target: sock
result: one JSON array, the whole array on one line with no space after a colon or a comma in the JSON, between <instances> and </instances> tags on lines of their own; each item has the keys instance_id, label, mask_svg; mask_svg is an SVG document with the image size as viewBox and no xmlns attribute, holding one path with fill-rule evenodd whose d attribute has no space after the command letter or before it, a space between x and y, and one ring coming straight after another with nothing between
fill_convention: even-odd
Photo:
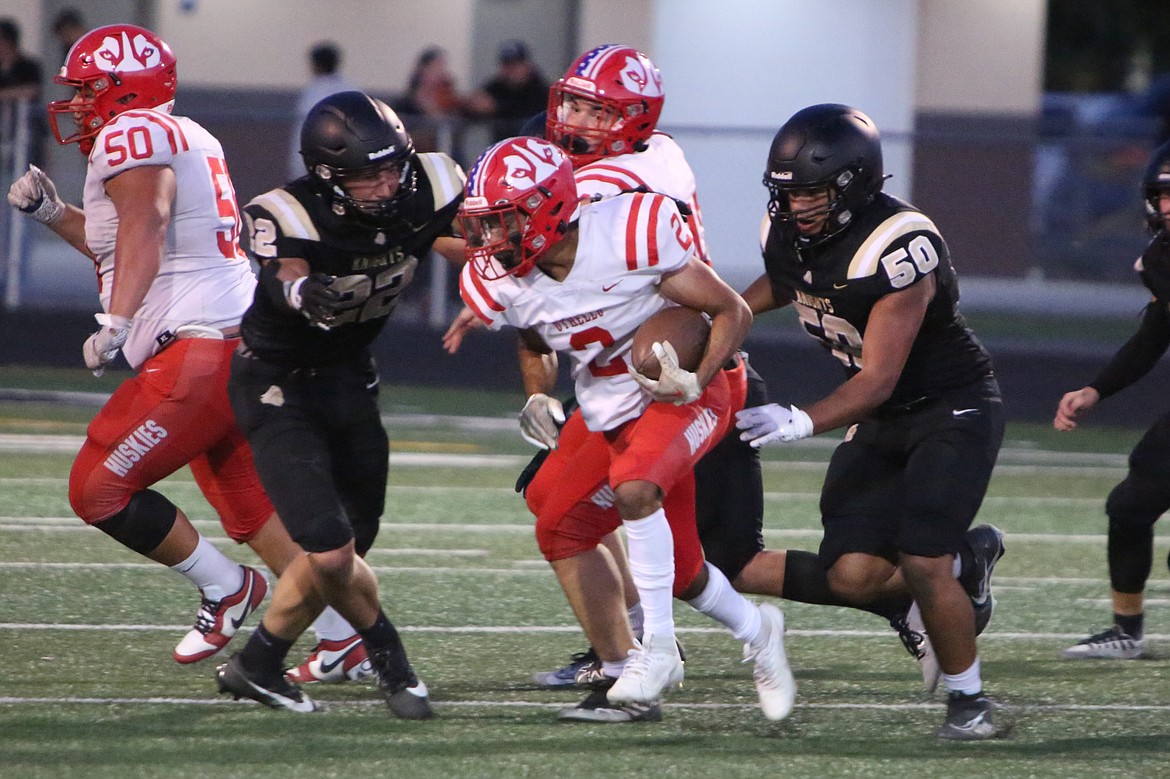
<instances>
[{"instance_id":1,"label":"sock","mask_svg":"<svg viewBox=\"0 0 1170 779\"><path fill-rule=\"evenodd\" d=\"M631 573L639 594L644 618L643 635L674 635L673 605L674 557L673 539L664 510L660 508L646 517L635 520L623 521L627 539L628 554Z\"/></svg>"},{"instance_id":2,"label":"sock","mask_svg":"<svg viewBox=\"0 0 1170 779\"><path fill-rule=\"evenodd\" d=\"M976 695L982 692L981 665L978 655L972 665L966 670L958 674L943 674L942 678L947 690L951 692L956 692L966 695Z\"/></svg>"},{"instance_id":3,"label":"sock","mask_svg":"<svg viewBox=\"0 0 1170 779\"><path fill-rule=\"evenodd\" d=\"M196 548L188 558L170 568L185 577L199 588L205 598L217 601L239 591L244 581L244 572L242 567L224 555L205 538L200 536Z\"/></svg>"},{"instance_id":4,"label":"sock","mask_svg":"<svg viewBox=\"0 0 1170 779\"><path fill-rule=\"evenodd\" d=\"M367 649L378 649L400 644L400 638L396 629L383 611L379 610L379 614L375 621L370 627L357 630L366 644Z\"/></svg>"},{"instance_id":5,"label":"sock","mask_svg":"<svg viewBox=\"0 0 1170 779\"><path fill-rule=\"evenodd\" d=\"M1131 637L1135 639L1139 639L1143 637L1144 631L1144 614L1140 613L1136 615L1122 615L1114 613L1113 617L1115 625Z\"/></svg>"},{"instance_id":6,"label":"sock","mask_svg":"<svg viewBox=\"0 0 1170 779\"><path fill-rule=\"evenodd\" d=\"M327 640L338 641L351 637L357 632L333 607L327 607L312 624L312 628L318 640L323 641Z\"/></svg>"},{"instance_id":7,"label":"sock","mask_svg":"<svg viewBox=\"0 0 1170 779\"><path fill-rule=\"evenodd\" d=\"M628 661L628 658L623 660L614 662L606 661L602 661L602 669L605 676L615 679L620 677Z\"/></svg>"},{"instance_id":8,"label":"sock","mask_svg":"<svg viewBox=\"0 0 1170 779\"><path fill-rule=\"evenodd\" d=\"M955 555L952 566L952 576L957 579L962 578L963 570L963 559L973 557L973 555L969 554L965 555L960 553Z\"/></svg>"},{"instance_id":9,"label":"sock","mask_svg":"<svg viewBox=\"0 0 1170 779\"><path fill-rule=\"evenodd\" d=\"M631 629L635 636L639 636L643 634L644 620L644 615L640 601L627 609L627 612L631 627Z\"/></svg>"},{"instance_id":10,"label":"sock","mask_svg":"<svg viewBox=\"0 0 1170 779\"><path fill-rule=\"evenodd\" d=\"M264 676L279 675L283 673L284 660L294 641L282 639L270 633L261 622L239 654L241 664L246 671Z\"/></svg>"},{"instance_id":11,"label":"sock","mask_svg":"<svg viewBox=\"0 0 1170 779\"><path fill-rule=\"evenodd\" d=\"M709 563L704 562L708 575L708 583L700 594L687 603L697 610L728 627L735 639L744 642L751 642L759 635L761 624L760 611L756 606L734 590L725 576L720 570Z\"/></svg>"}]
</instances>

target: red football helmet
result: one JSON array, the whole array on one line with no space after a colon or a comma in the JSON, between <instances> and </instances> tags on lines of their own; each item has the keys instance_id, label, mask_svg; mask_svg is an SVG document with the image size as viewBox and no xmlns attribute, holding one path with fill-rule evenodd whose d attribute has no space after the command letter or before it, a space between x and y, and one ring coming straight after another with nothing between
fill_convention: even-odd
<instances>
[{"instance_id":1,"label":"red football helmet","mask_svg":"<svg viewBox=\"0 0 1170 779\"><path fill-rule=\"evenodd\" d=\"M534 267L539 258L562 238L576 209L578 199L572 164L565 153L548 141L532 137L506 139L491 147L478 158L468 177L465 198L460 208L459 217L466 243L465 253L474 270L485 279L496 279L509 275L525 276Z\"/></svg>"},{"instance_id":2,"label":"red football helmet","mask_svg":"<svg viewBox=\"0 0 1170 779\"><path fill-rule=\"evenodd\" d=\"M586 52L571 65L564 76L551 87L546 122L546 137L566 150L577 167L604 157L634 152L648 141L655 129L661 113L665 98L659 71L646 55L629 46L606 44ZM580 100L600 106L600 110L584 111Z\"/></svg>"},{"instance_id":3,"label":"red football helmet","mask_svg":"<svg viewBox=\"0 0 1170 779\"><path fill-rule=\"evenodd\" d=\"M163 107L168 113L176 91L176 59L169 46L151 31L130 24L115 24L94 29L77 40L66 55L66 60L54 82L77 89L77 94L71 99L50 102L48 109L50 122L55 136L60 144L79 142L83 152L88 154L101 127L120 113L135 109ZM58 116L68 114L76 125L76 132L64 137L59 127Z\"/></svg>"}]
</instances>

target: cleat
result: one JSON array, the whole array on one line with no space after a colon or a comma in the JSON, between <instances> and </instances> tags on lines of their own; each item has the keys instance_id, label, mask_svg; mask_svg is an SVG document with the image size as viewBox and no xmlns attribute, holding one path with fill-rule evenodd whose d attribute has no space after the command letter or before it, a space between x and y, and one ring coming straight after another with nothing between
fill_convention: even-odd
<instances>
[{"instance_id":1,"label":"cleat","mask_svg":"<svg viewBox=\"0 0 1170 779\"><path fill-rule=\"evenodd\" d=\"M942 671L923 622L920 609L917 602L913 602L906 615L891 620L890 624L898 632L899 637L907 651L918 662L923 679L923 688L928 692L933 692L937 687L942 674Z\"/></svg>"},{"instance_id":2,"label":"cleat","mask_svg":"<svg viewBox=\"0 0 1170 779\"><path fill-rule=\"evenodd\" d=\"M532 678L537 686L546 689L567 688L576 686L576 675L585 668L593 666L600 668L600 660L593 648L589 647L586 652L574 654L569 664L555 670L533 674Z\"/></svg>"},{"instance_id":3,"label":"cleat","mask_svg":"<svg viewBox=\"0 0 1170 779\"><path fill-rule=\"evenodd\" d=\"M316 703L282 675L277 675L268 680L249 673L244 669L237 654L217 668L216 675L219 692L230 694L236 699L248 698L275 709L283 709L303 713L314 712L320 710Z\"/></svg>"},{"instance_id":4,"label":"cleat","mask_svg":"<svg viewBox=\"0 0 1170 779\"><path fill-rule=\"evenodd\" d=\"M321 640L301 665L286 670L285 674L293 683L304 684L318 682L331 684L372 679L375 675L360 636L355 634L345 639L339 640Z\"/></svg>"},{"instance_id":5,"label":"cleat","mask_svg":"<svg viewBox=\"0 0 1170 779\"><path fill-rule=\"evenodd\" d=\"M975 606L983 605L991 596L991 578L995 566L1005 553L1004 533L992 525L984 524L971 529L966 535L967 542L973 554L973 560L965 574L959 576L959 580Z\"/></svg>"},{"instance_id":6,"label":"cleat","mask_svg":"<svg viewBox=\"0 0 1170 779\"><path fill-rule=\"evenodd\" d=\"M994 596L989 593L988 596L982 604L973 604L975 623L976 636L982 635L989 623L991 619L996 603Z\"/></svg>"},{"instance_id":7,"label":"cleat","mask_svg":"<svg viewBox=\"0 0 1170 779\"><path fill-rule=\"evenodd\" d=\"M241 566L244 572L243 583L238 591L217 601L204 598L197 614L194 626L176 646L173 655L176 662L184 664L194 663L217 654L225 647L248 616L257 609L269 589L265 577L257 570L248 566Z\"/></svg>"},{"instance_id":8,"label":"cleat","mask_svg":"<svg viewBox=\"0 0 1170 779\"><path fill-rule=\"evenodd\" d=\"M779 608L770 604L759 605L762 622L756 645L747 642L744 646L744 662L754 661L753 674L762 710L766 718L773 721L782 720L790 714L794 705L796 690L796 683L787 659L784 644L785 627L783 614Z\"/></svg>"},{"instance_id":9,"label":"cleat","mask_svg":"<svg viewBox=\"0 0 1170 779\"><path fill-rule=\"evenodd\" d=\"M968 695L952 691L948 694L946 719L936 732L936 736L943 739L965 741L972 741L1002 738L1010 732L1011 724L998 722L997 705L982 693Z\"/></svg>"},{"instance_id":10,"label":"cleat","mask_svg":"<svg viewBox=\"0 0 1170 779\"><path fill-rule=\"evenodd\" d=\"M1134 638L1115 625L1110 628L1092 635L1063 651L1062 656L1069 659L1113 659L1124 660L1143 658L1145 646L1145 638Z\"/></svg>"},{"instance_id":11,"label":"cleat","mask_svg":"<svg viewBox=\"0 0 1170 779\"><path fill-rule=\"evenodd\" d=\"M399 640L394 644L374 650L368 649L369 661L378 678L378 686L390 710L399 718L415 720L433 718L434 712L430 705L427 687L416 675L408 660L404 649Z\"/></svg>"},{"instance_id":12,"label":"cleat","mask_svg":"<svg viewBox=\"0 0 1170 779\"><path fill-rule=\"evenodd\" d=\"M655 702L645 703L641 702L615 703L608 700L607 692L615 680L610 679L608 683L603 683L589 694L584 701L575 707L563 709L557 714L560 721L573 721L599 723L655 722L662 720L661 706Z\"/></svg>"},{"instance_id":13,"label":"cleat","mask_svg":"<svg viewBox=\"0 0 1170 779\"><path fill-rule=\"evenodd\" d=\"M607 689L615 679L605 674L602 663L598 661L583 666L578 670L574 680L574 687L595 690L600 688Z\"/></svg>"},{"instance_id":14,"label":"cleat","mask_svg":"<svg viewBox=\"0 0 1170 779\"><path fill-rule=\"evenodd\" d=\"M667 689L680 686L684 678L684 666L673 636L651 636L647 636L641 645L630 651L630 658L623 672L606 694L610 703L652 703L660 700Z\"/></svg>"}]
</instances>

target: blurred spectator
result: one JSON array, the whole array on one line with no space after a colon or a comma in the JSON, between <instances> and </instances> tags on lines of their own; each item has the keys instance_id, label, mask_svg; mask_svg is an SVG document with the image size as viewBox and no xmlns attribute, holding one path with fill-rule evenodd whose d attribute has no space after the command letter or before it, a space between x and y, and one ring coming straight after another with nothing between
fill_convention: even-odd
<instances>
[{"instance_id":1,"label":"blurred spectator","mask_svg":"<svg viewBox=\"0 0 1170 779\"><path fill-rule=\"evenodd\" d=\"M75 42L88 31L84 18L76 8L65 8L58 13L52 24L52 30L61 47L61 57L62 63Z\"/></svg>"},{"instance_id":2,"label":"blurred spectator","mask_svg":"<svg viewBox=\"0 0 1170 779\"><path fill-rule=\"evenodd\" d=\"M294 179L306 175L306 168L299 151L301 125L313 106L326 97L339 92L357 90L358 88L340 74L341 52L338 45L329 41L321 41L311 47L308 53L311 78L298 96L290 138L287 165L289 177Z\"/></svg>"},{"instance_id":3,"label":"blurred spectator","mask_svg":"<svg viewBox=\"0 0 1170 779\"><path fill-rule=\"evenodd\" d=\"M29 100L33 105L40 102L41 68L39 62L23 54L20 50L21 30L12 18L2 18L0 22L0 137L13 137L16 131L15 119L16 113L9 108L20 100ZM43 142L45 127L40 106L31 106L28 115L29 138L28 143L28 162L39 165L43 164Z\"/></svg>"},{"instance_id":4,"label":"blurred spectator","mask_svg":"<svg viewBox=\"0 0 1170 779\"><path fill-rule=\"evenodd\" d=\"M510 40L501 45L498 55L498 69L495 75L468 99L468 109L472 115L492 118L493 142L517 135L525 121L534 114L547 108L549 83L540 72L531 58L528 46L521 40Z\"/></svg>"},{"instance_id":5,"label":"blurred spectator","mask_svg":"<svg viewBox=\"0 0 1170 779\"><path fill-rule=\"evenodd\" d=\"M445 50L439 47L429 47L421 52L409 78L407 92L394 108L402 116L414 141L416 150L421 152L441 150L456 157L453 138L449 144L449 148L440 149L440 134L445 120L457 119L463 115L465 101L456 90L455 80L450 71Z\"/></svg>"}]
</instances>

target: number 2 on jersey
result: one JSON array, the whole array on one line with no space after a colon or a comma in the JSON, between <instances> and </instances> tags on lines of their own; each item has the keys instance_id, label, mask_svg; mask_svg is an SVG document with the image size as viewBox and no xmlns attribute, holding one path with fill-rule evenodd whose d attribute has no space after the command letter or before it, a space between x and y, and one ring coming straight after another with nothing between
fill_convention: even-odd
<instances>
[{"instance_id":1,"label":"number 2 on jersey","mask_svg":"<svg viewBox=\"0 0 1170 779\"><path fill-rule=\"evenodd\" d=\"M598 343L604 348L610 348L616 342L611 333L601 327L592 327L572 334L570 338L570 346L575 350L584 350L593 343ZM595 359L590 362L587 367L591 375L595 377L606 377L624 374L628 372L627 364L623 357L619 355L606 363L602 363Z\"/></svg>"}]
</instances>

